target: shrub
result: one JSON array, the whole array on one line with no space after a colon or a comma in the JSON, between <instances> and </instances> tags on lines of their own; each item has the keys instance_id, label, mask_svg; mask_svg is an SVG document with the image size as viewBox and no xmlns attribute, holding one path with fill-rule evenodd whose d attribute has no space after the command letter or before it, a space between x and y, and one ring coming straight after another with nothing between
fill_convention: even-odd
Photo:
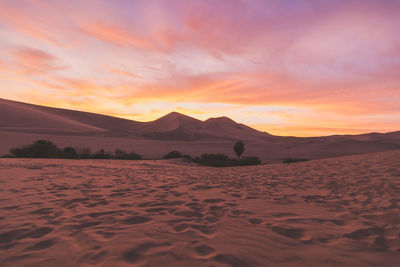
<instances>
[{"instance_id":1,"label":"shrub","mask_svg":"<svg viewBox=\"0 0 400 267\"><path fill-rule=\"evenodd\" d=\"M89 148L78 148L77 151L77 157L80 159L90 159L91 157L91 149Z\"/></svg>"},{"instance_id":2,"label":"shrub","mask_svg":"<svg viewBox=\"0 0 400 267\"><path fill-rule=\"evenodd\" d=\"M251 156L253 157L243 157L238 160L232 160L233 165L236 166L246 166L255 165L259 165L261 164L261 160L257 157Z\"/></svg>"},{"instance_id":3,"label":"shrub","mask_svg":"<svg viewBox=\"0 0 400 267\"><path fill-rule=\"evenodd\" d=\"M284 160L283 158L283 163L291 163L302 162L307 161L310 159L298 158L285 158Z\"/></svg>"},{"instance_id":4,"label":"shrub","mask_svg":"<svg viewBox=\"0 0 400 267\"><path fill-rule=\"evenodd\" d=\"M142 156L133 152L131 152L127 155L127 159L130 160L141 160L142 158Z\"/></svg>"},{"instance_id":5,"label":"shrub","mask_svg":"<svg viewBox=\"0 0 400 267\"><path fill-rule=\"evenodd\" d=\"M128 153L125 151L121 149L116 149L114 158L116 159L125 160L141 160L142 158L139 154L133 153L135 152Z\"/></svg>"},{"instance_id":6,"label":"shrub","mask_svg":"<svg viewBox=\"0 0 400 267\"><path fill-rule=\"evenodd\" d=\"M115 152L115 156L113 156L117 159L127 159L128 155L129 154L125 151L121 149L116 149Z\"/></svg>"},{"instance_id":7,"label":"shrub","mask_svg":"<svg viewBox=\"0 0 400 267\"><path fill-rule=\"evenodd\" d=\"M13 156L17 157L34 158L55 158L60 156L61 154L61 150L54 144L50 141L46 140L37 140L31 145L24 146L21 148L14 148L10 150L10 152Z\"/></svg>"},{"instance_id":8,"label":"shrub","mask_svg":"<svg viewBox=\"0 0 400 267\"><path fill-rule=\"evenodd\" d=\"M104 149L100 149L98 152L92 155L92 158L97 159L110 159L111 157L112 156L108 153L107 152L106 154Z\"/></svg>"},{"instance_id":9,"label":"shrub","mask_svg":"<svg viewBox=\"0 0 400 267\"><path fill-rule=\"evenodd\" d=\"M230 162L231 161L227 155L219 153L220 154L202 154L200 158L199 159L199 163L203 165L209 166L220 167L229 166L231 165Z\"/></svg>"},{"instance_id":10,"label":"shrub","mask_svg":"<svg viewBox=\"0 0 400 267\"><path fill-rule=\"evenodd\" d=\"M257 165L261 164L261 160L257 157L244 157L238 160L239 159L232 159L227 156L227 155L219 153L220 154L203 154L199 157L194 157L194 158L189 155L184 155L183 157L189 161L201 164L201 165L217 167L245 166L256 165Z\"/></svg>"},{"instance_id":11,"label":"shrub","mask_svg":"<svg viewBox=\"0 0 400 267\"><path fill-rule=\"evenodd\" d=\"M63 158L72 159L76 159L78 156L75 148L71 147L72 146L67 146L66 148L65 146L62 152L62 156Z\"/></svg>"},{"instance_id":12,"label":"shrub","mask_svg":"<svg viewBox=\"0 0 400 267\"><path fill-rule=\"evenodd\" d=\"M12 148L10 151L10 155L5 155L4 157L31 158L57 158L80 159L118 159L135 160L139 160L143 158L134 152L128 153L120 149L115 150L115 155L111 155L110 153L106 153L104 149L99 150L97 153L91 154L90 148L81 148L75 149L74 147L68 146L61 150L55 145L51 142L46 140L37 140L33 144L24 146L20 148Z\"/></svg>"},{"instance_id":13,"label":"shrub","mask_svg":"<svg viewBox=\"0 0 400 267\"><path fill-rule=\"evenodd\" d=\"M185 153L182 157L188 161L193 162L195 162L195 158L194 160L190 155L186 154Z\"/></svg>"},{"instance_id":14,"label":"shrub","mask_svg":"<svg viewBox=\"0 0 400 267\"><path fill-rule=\"evenodd\" d=\"M163 159L181 158L183 157L181 153L179 151L173 150L163 157Z\"/></svg>"}]
</instances>

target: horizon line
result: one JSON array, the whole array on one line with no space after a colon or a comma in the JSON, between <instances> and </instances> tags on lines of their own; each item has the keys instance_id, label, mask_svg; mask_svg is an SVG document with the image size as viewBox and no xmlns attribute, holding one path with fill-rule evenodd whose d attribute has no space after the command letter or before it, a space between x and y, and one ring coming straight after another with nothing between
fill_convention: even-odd
<instances>
[{"instance_id":1,"label":"horizon line","mask_svg":"<svg viewBox=\"0 0 400 267\"><path fill-rule=\"evenodd\" d=\"M106 116L114 118L121 119L133 122L146 123L153 122L174 113L197 120L202 122L206 122L208 120L212 119L227 118L238 124L244 125L260 132L279 137L285 137L308 138L317 138L335 136L357 136L371 134L385 134L399 132L400 130L396 130L392 131L384 132L375 131L356 134L349 133L341 134L322 135L308 136L284 135L271 134L267 131L265 131L244 123L238 122L230 117L226 116L208 117L207 119L203 120L187 114L173 110L155 119L146 121L136 120L131 119L115 114L98 113L91 111L82 110L63 107L53 106L45 104L40 104L24 102L18 100L2 98L0 96L0 100L10 101L12 102L16 102L29 105L38 106L49 108L59 109L73 111L78 112L89 113L97 115Z\"/></svg>"}]
</instances>

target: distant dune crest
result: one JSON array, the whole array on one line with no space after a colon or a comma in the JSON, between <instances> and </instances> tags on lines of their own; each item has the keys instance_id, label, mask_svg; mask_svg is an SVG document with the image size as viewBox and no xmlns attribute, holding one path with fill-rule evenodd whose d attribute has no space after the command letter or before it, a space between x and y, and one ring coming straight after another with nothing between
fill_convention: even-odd
<instances>
[{"instance_id":1,"label":"distant dune crest","mask_svg":"<svg viewBox=\"0 0 400 267\"><path fill-rule=\"evenodd\" d=\"M205 121L202 121L177 112L172 112L156 120L148 122L141 122L123 119L99 114L48 107L1 99L0 100L0 130L19 131L35 133L40 133L45 132L59 134L80 134L84 135L88 134L108 136L142 137L146 138L164 140L185 140L189 141L204 140L216 140L221 139L232 140L243 139L251 141L255 141L259 139L267 139L273 136L238 123L227 117L211 118Z\"/></svg>"}]
</instances>

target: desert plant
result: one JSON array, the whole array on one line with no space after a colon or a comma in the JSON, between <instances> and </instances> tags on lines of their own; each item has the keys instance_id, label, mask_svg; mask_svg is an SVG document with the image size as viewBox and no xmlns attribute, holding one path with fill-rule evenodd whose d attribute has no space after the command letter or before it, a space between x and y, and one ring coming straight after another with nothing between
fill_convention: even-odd
<instances>
[{"instance_id":1,"label":"desert plant","mask_svg":"<svg viewBox=\"0 0 400 267\"><path fill-rule=\"evenodd\" d=\"M243 153L245 149L244 144L243 142L239 141L237 142L236 142L233 148L237 156L237 157L239 161L240 157Z\"/></svg>"},{"instance_id":2,"label":"desert plant","mask_svg":"<svg viewBox=\"0 0 400 267\"><path fill-rule=\"evenodd\" d=\"M115 159L127 159L128 155L129 154L125 151L121 149L116 149L115 152Z\"/></svg>"},{"instance_id":3,"label":"desert plant","mask_svg":"<svg viewBox=\"0 0 400 267\"><path fill-rule=\"evenodd\" d=\"M98 152L92 155L92 158L97 159L107 159L111 158L111 156L108 152L107 154L104 149L100 149Z\"/></svg>"},{"instance_id":4,"label":"desert plant","mask_svg":"<svg viewBox=\"0 0 400 267\"><path fill-rule=\"evenodd\" d=\"M203 165L210 166L219 167L230 166L230 160L228 156L224 154L218 153L220 154L202 154L200 158L199 159L199 163Z\"/></svg>"},{"instance_id":5,"label":"desert plant","mask_svg":"<svg viewBox=\"0 0 400 267\"><path fill-rule=\"evenodd\" d=\"M192 155L184 154L182 157L188 161L191 162L195 162L195 158L194 160L191 156Z\"/></svg>"},{"instance_id":6,"label":"desert plant","mask_svg":"<svg viewBox=\"0 0 400 267\"><path fill-rule=\"evenodd\" d=\"M182 156L182 155L179 151L173 150L163 157L163 159L181 158Z\"/></svg>"},{"instance_id":7,"label":"desert plant","mask_svg":"<svg viewBox=\"0 0 400 267\"><path fill-rule=\"evenodd\" d=\"M78 157L76 156L78 156L75 148L70 146L66 146L68 147L64 147L64 149L62 151L62 157L65 158L70 159L74 159Z\"/></svg>"},{"instance_id":8,"label":"desert plant","mask_svg":"<svg viewBox=\"0 0 400 267\"><path fill-rule=\"evenodd\" d=\"M142 158L142 156L133 152L131 152L127 154L127 159L130 160L141 160Z\"/></svg>"},{"instance_id":9,"label":"desert plant","mask_svg":"<svg viewBox=\"0 0 400 267\"><path fill-rule=\"evenodd\" d=\"M89 148L78 148L77 151L77 157L80 159L87 159L91 158L91 149Z\"/></svg>"},{"instance_id":10,"label":"desert plant","mask_svg":"<svg viewBox=\"0 0 400 267\"><path fill-rule=\"evenodd\" d=\"M244 166L255 165L259 165L261 164L261 160L257 157L254 156L250 157L243 157L237 160L232 160L232 164L235 166Z\"/></svg>"},{"instance_id":11,"label":"desert plant","mask_svg":"<svg viewBox=\"0 0 400 267\"><path fill-rule=\"evenodd\" d=\"M117 159L126 160L140 160L143 158L140 155L133 152L128 153L125 151L121 149L116 149L115 152L115 154L113 158Z\"/></svg>"},{"instance_id":12,"label":"desert plant","mask_svg":"<svg viewBox=\"0 0 400 267\"><path fill-rule=\"evenodd\" d=\"M14 148L10 150L11 155L15 157L37 158L55 158L60 156L61 152L61 150L54 144L50 141L46 140L36 140L33 144L25 146L21 148Z\"/></svg>"}]
</instances>

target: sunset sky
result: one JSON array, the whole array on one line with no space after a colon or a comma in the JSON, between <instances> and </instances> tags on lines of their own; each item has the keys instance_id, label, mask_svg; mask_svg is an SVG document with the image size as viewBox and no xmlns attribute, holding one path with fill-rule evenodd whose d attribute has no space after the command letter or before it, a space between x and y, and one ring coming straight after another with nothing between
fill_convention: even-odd
<instances>
[{"instance_id":1,"label":"sunset sky","mask_svg":"<svg viewBox=\"0 0 400 267\"><path fill-rule=\"evenodd\" d=\"M26 0L0 0L0 97L29 103L87 111L143 121L153 120L172 111L177 111L203 120L211 117L226 116L260 130L279 135L312 136L335 134L355 134L375 131L384 132L400 130L400 0L353 1L303 0L226 0L202 1L149 0L135 1L115 0L111 1L77 0L54 1Z\"/></svg>"}]
</instances>

